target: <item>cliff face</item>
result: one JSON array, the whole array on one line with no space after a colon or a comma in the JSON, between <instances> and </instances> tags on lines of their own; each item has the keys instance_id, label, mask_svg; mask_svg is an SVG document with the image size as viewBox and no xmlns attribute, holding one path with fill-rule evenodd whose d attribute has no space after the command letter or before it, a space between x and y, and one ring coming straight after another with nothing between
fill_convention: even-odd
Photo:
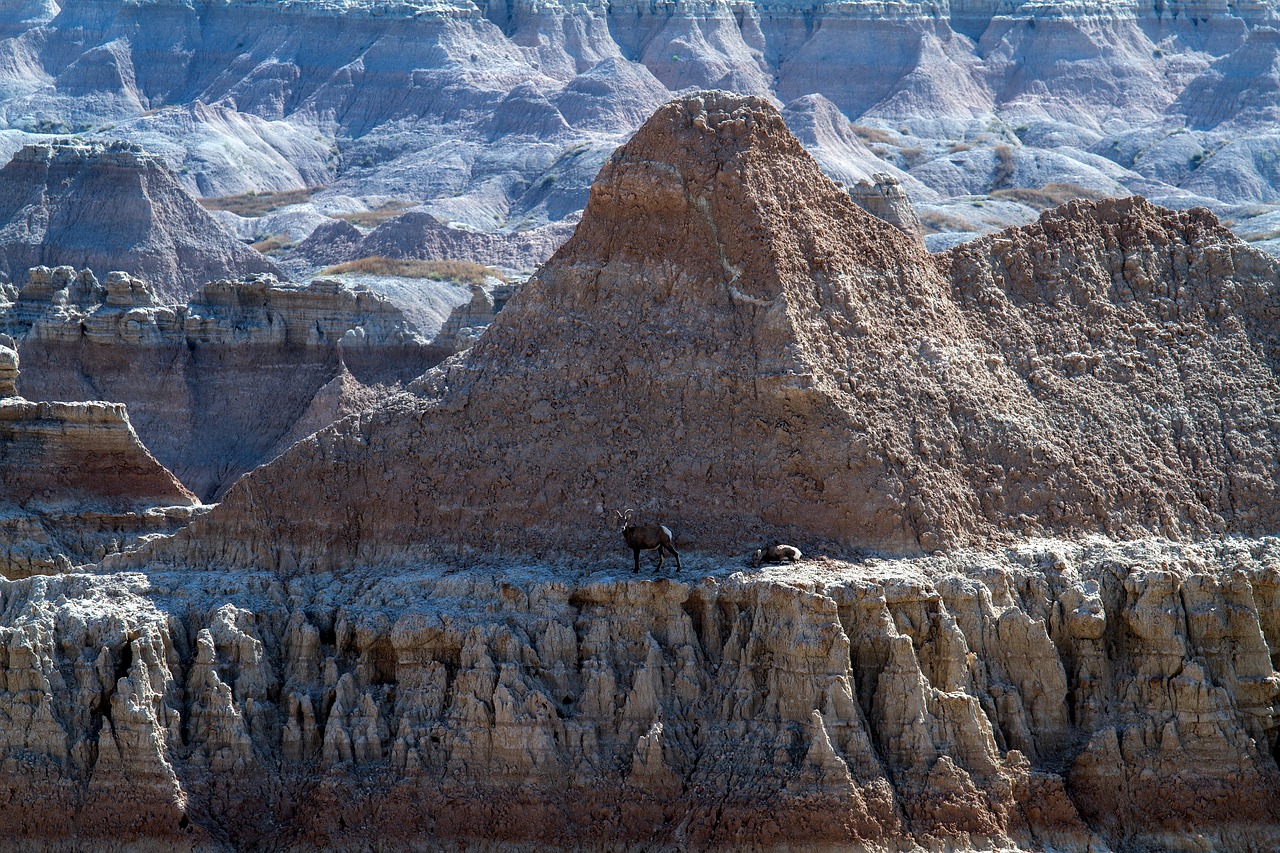
<instances>
[{"instance_id":1,"label":"cliff face","mask_svg":"<svg viewBox=\"0 0 1280 853\"><path fill-rule=\"evenodd\" d=\"M1078 851L1267 850L1280 846L1280 566L1274 318L1280 270L1201 211L1175 213L1136 199L1063 205L1038 221L935 258L825 178L765 100L706 91L667 104L604 167L576 234L510 301L473 348L422 376L407 393L323 429L233 485L219 506L172 536L104 556L88 573L0 581L0 829L18 845L51 849L356 849L451 845L460 849L1010 849ZM325 285L213 284L191 305L162 309L141 281L53 272L27 284L8 315L30 342L170 346L319 346L341 338L343 358L400 337L396 324L352 330L333 307L371 298ZM655 578L634 575L605 509L631 505L675 530L685 570ZM747 573L745 554L767 536L784 535L809 554L899 550L914 557L810 560ZM294 426L354 395L348 364L318 392ZM89 485L135 482L89 468Z\"/></svg>"},{"instance_id":2,"label":"cliff face","mask_svg":"<svg viewBox=\"0 0 1280 853\"><path fill-rule=\"evenodd\" d=\"M284 450L286 437L300 438L361 406L386 397L395 385L415 377L442 357L419 337L398 309L369 291L320 280L303 286L278 283L272 276L209 283L183 305L162 305L148 284L121 273L110 274L101 286L89 271L36 268L12 305L0 305L0 325L18 336L26 370L21 383L23 393L34 398L72 400L109 399L127 404L139 435L156 456L199 495L211 501L241 474Z\"/></svg>"},{"instance_id":3,"label":"cliff face","mask_svg":"<svg viewBox=\"0 0 1280 853\"><path fill-rule=\"evenodd\" d=\"M1271 849L1280 841L1280 774L1275 761L1280 550L1272 540L1189 547L1157 542L1074 544L1044 540L1006 552L852 564L824 560L746 575L712 559L691 557L685 579L633 579L621 553L602 563L427 563L413 571L301 577L200 570L31 579L0 587L0 758L11 792L0 804L0 826L10 839L68 849L116 851L137 843L206 849L368 849L368 845L522 849L900 849L913 843L940 851L1013 846L1036 850Z\"/></svg>"},{"instance_id":4,"label":"cliff face","mask_svg":"<svg viewBox=\"0 0 1280 853\"><path fill-rule=\"evenodd\" d=\"M513 239L460 241L494 254L538 248L520 235L579 213L600 163L664 101L690 88L722 88L773 99L799 117L821 103L824 127L806 140L829 173L851 184L880 170L906 174L916 202L1060 184L1072 195L1138 193L1188 204L1271 206L1280 199L1273 147L1280 75L1274 60L1276 11L1267 3L968 0L861 2L706 0L667 3L500 0L489 2L134 2L103 0L92 3L12 3L0 10L0 119L8 129L46 134L56 130L141 142L163 156L189 191L208 195L327 186L317 200L325 214L346 213L352 196L421 202L434 217ZM1039 207L1004 198L975 212L967 199L947 206L938 228L953 231L1027 222Z\"/></svg>"},{"instance_id":5,"label":"cliff face","mask_svg":"<svg viewBox=\"0 0 1280 853\"><path fill-rule=\"evenodd\" d=\"M31 402L17 395L19 354L8 346L0 345L0 577L9 578L69 569L73 563L98 559L129 544L145 533L169 533L190 519L197 500L170 472L163 468L139 441L123 405L108 403Z\"/></svg>"},{"instance_id":6,"label":"cliff face","mask_svg":"<svg viewBox=\"0 0 1280 853\"><path fill-rule=\"evenodd\" d=\"M1026 229L1014 230L935 260L905 234L863 211L821 172L765 101L703 92L663 107L603 169L576 234L514 297L474 348L418 383L430 401L401 400L313 438L237 485L220 508L165 548L186 558L266 566L345 565L398 559L428 541L525 548L591 548L597 539L581 525L615 507L632 507L671 526L687 545L716 548L767 535L909 552L1048 533L1195 537L1218 532L1267 533L1280 523L1274 467L1280 435L1269 415L1280 401L1273 365L1278 264L1236 240L1206 212L1174 213L1137 200L1067 205ZM254 507L296 506L290 518L265 525Z\"/></svg>"},{"instance_id":7,"label":"cliff face","mask_svg":"<svg viewBox=\"0 0 1280 853\"><path fill-rule=\"evenodd\" d=\"M91 269L101 278L112 270L125 270L152 283L163 299L182 299L208 280L277 271L272 262L234 238L183 189L166 165L132 145L63 141L25 146L0 172L0 272L19 280L30 267L67 265Z\"/></svg>"}]
</instances>

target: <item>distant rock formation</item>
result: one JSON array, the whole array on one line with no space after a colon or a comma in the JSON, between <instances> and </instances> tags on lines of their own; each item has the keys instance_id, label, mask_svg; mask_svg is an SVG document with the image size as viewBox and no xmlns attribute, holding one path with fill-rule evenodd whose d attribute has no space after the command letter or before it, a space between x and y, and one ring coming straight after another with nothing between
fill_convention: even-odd
<instances>
[{"instance_id":1,"label":"distant rock formation","mask_svg":"<svg viewBox=\"0 0 1280 853\"><path fill-rule=\"evenodd\" d=\"M9 346L0 343L0 398L17 396L17 381L19 373L19 356L17 351Z\"/></svg>"},{"instance_id":2,"label":"distant rock formation","mask_svg":"<svg viewBox=\"0 0 1280 853\"><path fill-rule=\"evenodd\" d=\"M472 297L469 302L454 309L443 325L433 344L436 348L451 355L462 351L473 345L515 292L515 285L505 284L488 287L471 284Z\"/></svg>"},{"instance_id":3,"label":"distant rock formation","mask_svg":"<svg viewBox=\"0 0 1280 853\"><path fill-rule=\"evenodd\" d=\"M924 245L924 228L906 193L897 178L891 175L876 173L871 180L861 180L848 189L851 197L863 209L894 226L919 243Z\"/></svg>"},{"instance_id":4,"label":"distant rock formation","mask_svg":"<svg viewBox=\"0 0 1280 853\"><path fill-rule=\"evenodd\" d=\"M185 305L164 305L147 283L124 273L112 272L101 285L89 270L34 268L16 303L0 306L0 329L18 338L26 367L21 389L30 396L69 400L109 399L127 403L139 434L161 461L207 501L216 498L237 476L281 452L286 435L300 438L334 418L390 393L393 387L417 376L446 355L421 338L397 308L368 290L320 279L307 285L282 284L270 275L208 283ZM344 377L338 397L325 390L339 375Z\"/></svg>"},{"instance_id":5,"label":"distant rock formation","mask_svg":"<svg viewBox=\"0 0 1280 853\"><path fill-rule=\"evenodd\" d=\"M14 349L0 343L0 576L11 578L66 569L72 565L98 559L131 543L143 534L171 532L190 518L198 500L145 449L133 429L124 406L116 403L31 402L17 395L19 357Z\"/></svg>"},{"instance_id":6,"label":"distant rock formation","mask_svg":"<svg viewBox=\"0 0 1280 853\"><path fill-rule=\"evenodd\" d=\"M0 271L16 281L31 267L65 265L92 270L99 278L114 270L124 270L153 284L160 297L168 301L184 299L205 281L278 271L272 262L234 238L182 188L175 175L160 160L127 143L105 143L65 140L24 146L0 172Z\"/></svg>"},{"instance_id":7,"label":"distant rock formation","mask_svg":"<svg viewBox=\"0 0 1280 853\"><path fill-rule=\"evenodd\" d=\"M464 260L511 269L530 269L546 261L572 233L576 223L571 221L512 233L494 233L469 230L445 225L428 212L410 211L381 224L365 236L342 219L319 227L293 251L293 256L319 264L331 264L368 257L381 257L427 260Z\"/></svg>"}]
</instances>

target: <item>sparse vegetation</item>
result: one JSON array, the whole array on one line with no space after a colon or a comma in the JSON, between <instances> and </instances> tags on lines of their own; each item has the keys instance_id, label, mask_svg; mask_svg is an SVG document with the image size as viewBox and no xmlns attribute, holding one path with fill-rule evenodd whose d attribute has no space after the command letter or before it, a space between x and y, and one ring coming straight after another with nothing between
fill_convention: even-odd
<instances>
[{"instance_id":1,"label":"sparse vegetation","mask_svg":"<svg viewBox=\"0 0 1280 853\"><path fill-rule=\"evenodd\" d=\"M382 223L398 216L413 205L409 202L398 200L392 200L370 210L340 214L336 217L359 227L366 228L375 228Z\"/></svg>"},{"instance_id":2,"label":"sparse vegetation","mask_svg":"<svg viewBox=\"0 0 1280 853\"><path fill-rule=\"evenodd\" d=\"M890 145L894 143L894 137L889 133L880 129L854 124L850 124L850 130L863 141L869 144L873 143Z\"/></svg>"},{"instance_id":3,"label":"sparse vegetation","mask_svg":"<svg viewBox=\"0 0 1280 853\"><path fill-rule=\"evenodd\" d=\"M222 210L231 212L243 217L256 218L279 208L306 202L320 187L313 187L304 189L261 193L253 192L242 194L201 199L200 204L207 210Z\"/></svg>"},{"instance_id":4,"label":"sparse vegetation","mask_svg":"<svg viewBox=\"0 0 1280 853\"><path fill-rule=\"evenodd\" d=\"M978 230L973 224L959 217L935 211L925 211L920 214L920 219L927 233L958 232L973 232Z\"/></svg>"},{"instance_id":5,"label":"sparse vegetation","mask_svg":"<svg viewBox=\"0 0 1280 853\"><path fill-rule=\"evenodd\" d=\"M478 263L456 260L429 260L395 259L379 256L372 256L332 266L322 271L320 275L356 274L411 278L422 278L440 281L455 281L467 284L483 284L490 276L506 283L507 277L501 271Z\"/></svg>"},{"instance_id":6,"label":"sparse vegetation","mask_svg":"<svg viewBox=\"0 0 1280 853\"><path fill-rule=\"evenodd\" d=\"M905 166L909 169L919 165L924 159L924 149L920 147L907 147L900 150Z\"/></svg>"},{"instance_id":7,"label":"sparse vegetation","mask_svg":"<svg viewBox=\"0 0 1280 853\"><path fill-rule=\"evenodd\" d=\"M296 244L288 239L287 234L274 234L252 244L252 248L265 255L278 254L290 249Z\"/></svg>"},{"instance_id":8,"label":"sparse vegetation","mask_svg":"<svg viewBox=\"0 0 1280 853\"><path fill-rule=\"evenodd\" d=\"M970 150L972 146L962 142L958 142L951 145L948 150L948 153L953 154L959 153Z\"/></svg>"},{"instance_id":9,"label":"sparse vegetation","mask_svg":"<svg viewBox=\"0 0 1280 853\"><path fill-rule=\"evenodd\" d=\"M995 166L991 186L992 190L1000 189L1012 181L1016 173L1016 156L1012 147L1007 145L998 145L994 148L995 160Z\"/></svg>"},{"instance_id":10,"label":"sparse vegetation","mask_svg":"<svg viewBox=\"0 0 1280 853\"><path fill-rule=\"evenodd\" d=\"M1280 238L1280 230L1269 230L1260 232L1248 233L1239 235L1242 240L1251 243L1273 240Z\"/></svg>"},{"instance_id":11,"label":"sparse vegetation","mask_svg":"<svg viewBox=\"0 0 1280 853\"><path fill-rule=\"evenodd\" d=\"M1105 197L1105 194L1078 185L1067 183L1053 182L1038 188L1010 188L991 191L990 195L994 198L1021 203L1040 211L1055 207L1070 200L1080 198L1093 200Z\"/></svg>"}]
</instances>

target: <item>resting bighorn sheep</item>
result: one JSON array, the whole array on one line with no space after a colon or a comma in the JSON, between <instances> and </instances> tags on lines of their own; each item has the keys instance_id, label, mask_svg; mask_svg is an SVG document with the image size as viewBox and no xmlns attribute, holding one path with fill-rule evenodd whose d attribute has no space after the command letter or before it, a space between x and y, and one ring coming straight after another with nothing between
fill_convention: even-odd
<instances>
[{"instance_id":1,"label":"resting bighorn sheep","mask_svg":"<svg viewBox=\"0 0 1280 853\"><path fill-rule=\"evenodd\" d=\"M681 570L680 556L673 544L673 535L669 528L656 524L634 525L629 521L634 510L627 510L625 514L615 510L620 530L628 546L633 550L635 565L634 572L640 572L640 552L656 550L658 554L658 561L655 572L660 571L664 560L664 551L669 551L676 559L677 571Z\"/></svg>"},{"instance_id":2,"label":"resting bighorn sheep","mask_svg":"<svg viewBox=\"0 0 1280 853\"><path fill-rule=\"evenodd\" d=\"M801 551L793 546L783 544L777 541L763 549L758 549L754 552L752 560L754 566L759 566L762 562L779 563L786 561L793 563L799 560L803 556Z\"/></svg>"}]
</instances>

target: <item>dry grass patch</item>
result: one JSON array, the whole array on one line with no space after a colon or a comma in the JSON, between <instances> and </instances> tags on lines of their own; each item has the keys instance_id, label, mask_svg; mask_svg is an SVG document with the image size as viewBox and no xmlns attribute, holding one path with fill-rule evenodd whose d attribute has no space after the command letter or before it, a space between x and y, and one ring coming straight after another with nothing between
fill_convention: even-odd
<instances>
[{"instance_id":1,"label":"dry grass patch","mask_svg":"<svg viewBox=\"0 0 1280 853\"><path fill-rule=\"evenodd\" d=\"M287 234L274 234L251 244L252 248L265 255L279 254L294 247L295 243L289 240Z\"/></svg>"},{"instance_id":2,"label":"dry grass patch","mask_svg":"<svg viewBox=\"0 0 1280 853\"><path fill-rule=\"evenodd\" d=\"M320 188L314 187L303 189L262 193L252 192L244 194L199 199L199 203L207 210L222 210L231 212L243 217L255 218L280 208L305 202Z\"/></svg>"},{"instance_id":3,"label":"dry grass patch","mask_svg":"<svg viewBox=\"0 0 1280 853\"><path fill-rule=\"evenodd\" d=\"M853 133L866 143L871 144L894 144L894 137L889 133L880 129L854 124L849 125Z\"/></svg>"},{"instance_id":4,"label":"dry grass patch","mask_svg":"<svg viewBox=\"0 0 1280 853\"><path fill-rule=\"evenodd\" d=\"M1071 200L1078 199L1094 200L1105 198L1106 194L1074 184L1053 182L1038 188L1012 188L995 190L989 194L994 198L1018 202L1040 211L1050 209Z\"/></svg>"},{"instance_id":5,"label":"dry grass patch","mask_svg":"<svg viewBox=\"0 0 1280 853\"><path fill-rule=\"evenodd\" d=\"M322 271L320 275L337 275L345 273L406 278L422 278L440 281L454 281L470 284L482 285L490 276L506 283L508 278L501 271L475 262L456 260L428 260L394 259L381 256L372 256L332 266Z\"/></svg>"},{"instance_id":6,"label":"dry grass patch","mask_svg":"<svg viewBox=\"0 0 1280 853\"><path fill-rule=\"evenodd\" d=\"M974 232L978 230L973 224L959 217L935 211L925 211L920 214L920 219L926 233L961 232Z\"/></svg>"},{"instance_id":7,"label":"dry grass patch","mask_svg":"<svg viewBox=\"0 0 1280 853\"><path fill-rule=\"evenodd\" d=\"M374 228L382 223L399 215L414 204L409 202L396 200L387 202L371 210L340 214L336 217L358 227L367 228Z\"/></svg>"}]
</instances>

